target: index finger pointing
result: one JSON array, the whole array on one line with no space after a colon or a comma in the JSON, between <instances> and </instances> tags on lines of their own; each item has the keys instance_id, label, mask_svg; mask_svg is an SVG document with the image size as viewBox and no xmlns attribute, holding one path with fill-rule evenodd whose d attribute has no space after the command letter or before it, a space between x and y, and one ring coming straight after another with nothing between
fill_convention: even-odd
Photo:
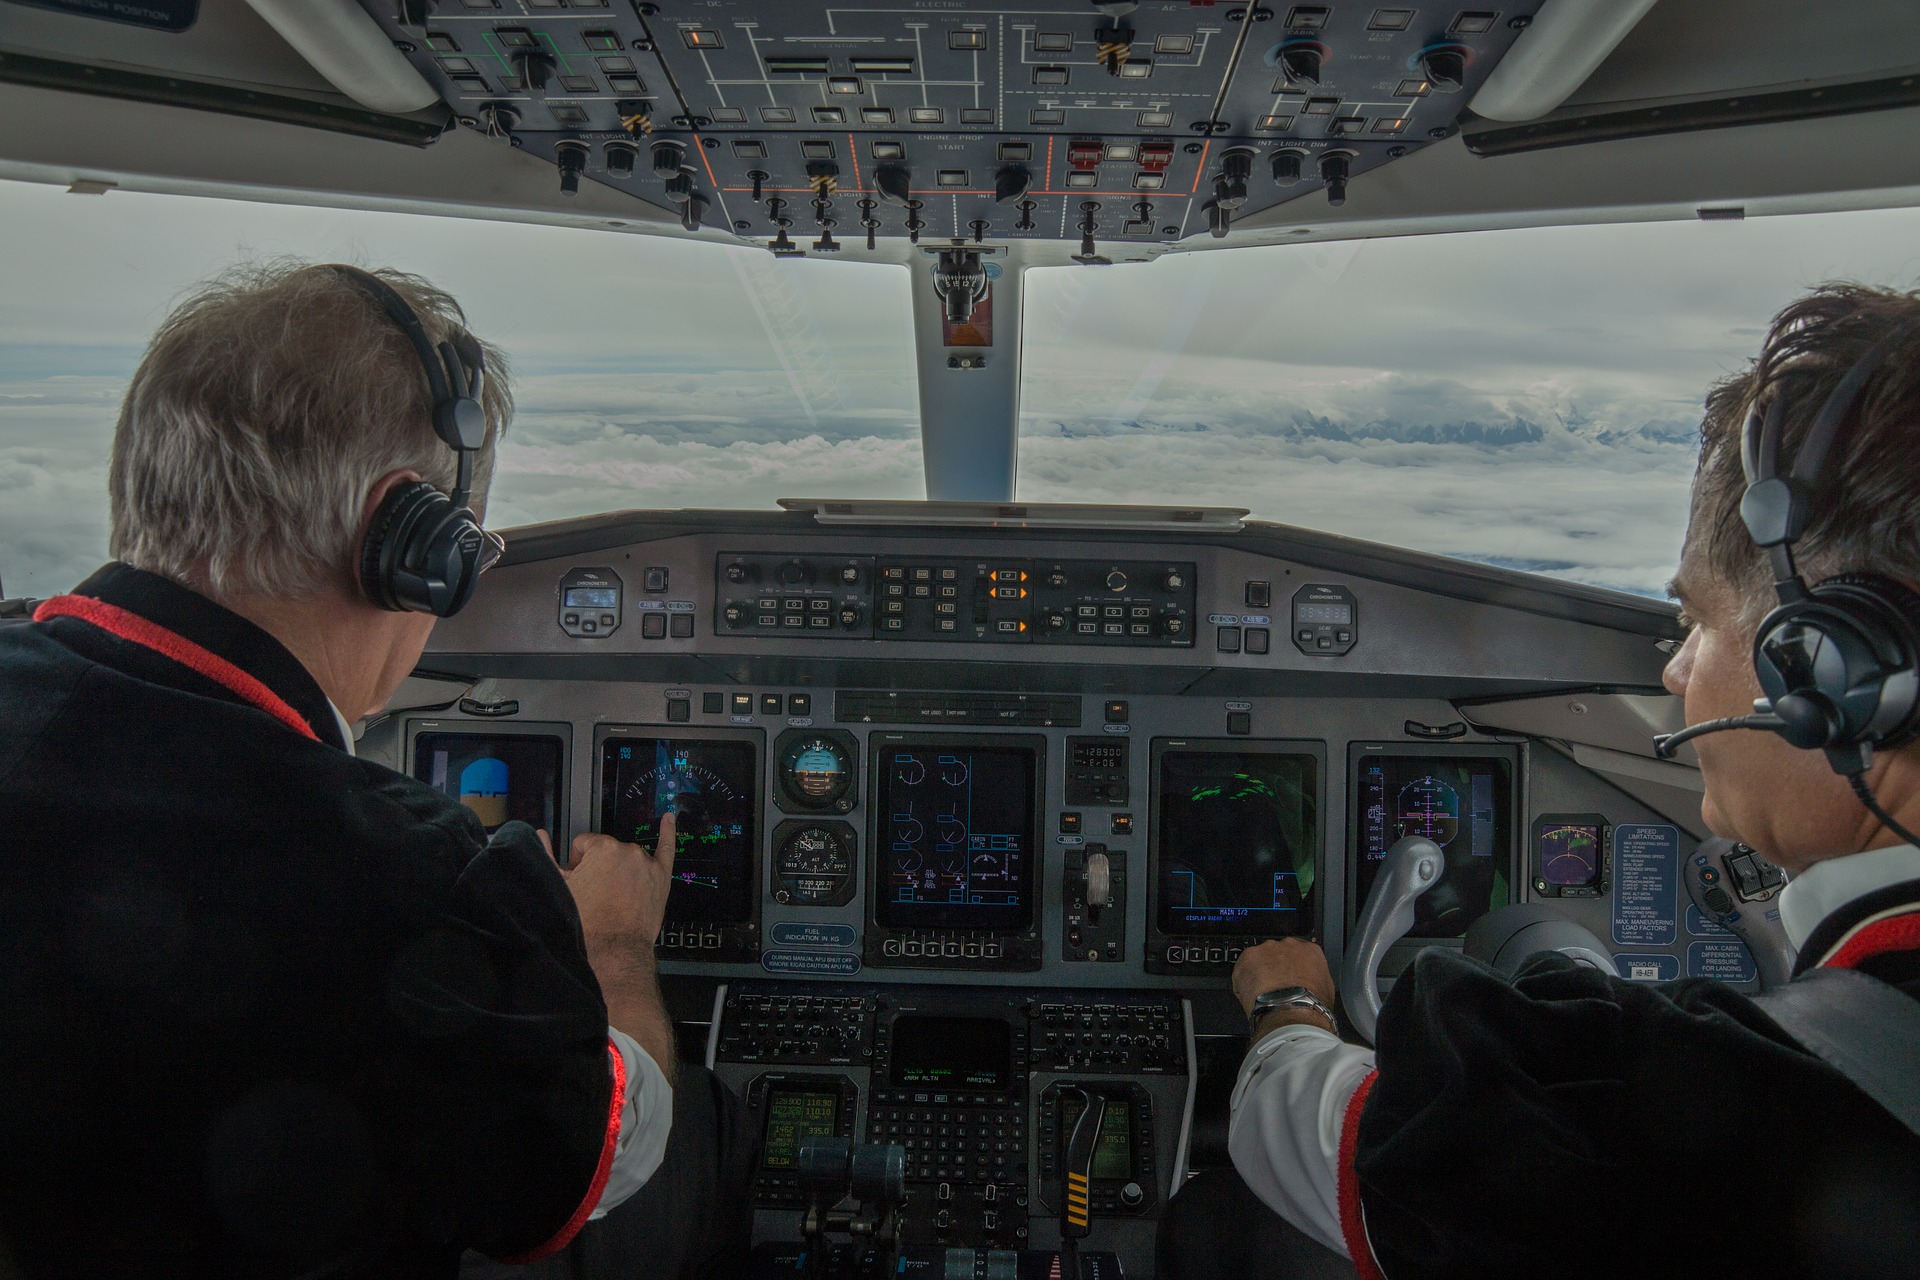
<instances>
[{"instance_id":1,"label":"index finger pointing","mask_svg":"<svg viewBox=\"0 0 1920 1280\"><path fill-rule=\"evenodd\" d=\"M670 811L661 817L659 837L654 852L655 859L671 874L677 845L677 815Z\"/></svg>"}]
</instances>

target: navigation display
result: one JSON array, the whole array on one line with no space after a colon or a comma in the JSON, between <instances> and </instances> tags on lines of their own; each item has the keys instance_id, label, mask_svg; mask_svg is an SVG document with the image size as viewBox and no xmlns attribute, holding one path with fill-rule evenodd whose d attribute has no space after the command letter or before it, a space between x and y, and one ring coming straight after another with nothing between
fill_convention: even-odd
<instances>
[{"instance_id":1,"label":"navigation display","mask_svg":"<svg viewBox=\"0 0 1920 1280\"><path fill-rule=\"evenodd\" d=\"M414 738L413 776L472 810L490 835L509 820L522 821L557 838L564 745L558 736L423 732Z\"/></svg>"},{"instance_id":2,"label":"navigation display","mask_svg":"<svg viewBox=\"0 0 1920 1280\"><path fill-rule=\"evenodd\" d=\"M797 1168L800 1149L806 1137L833 1136L838 1132L841 1100L838 1088L789 1083L768 1085L765 1097L765 1119L763 1133L762 1168L772 1170L790 1170Z\"/></svg>"},{"instance_id":3,"label":"navigation display","mask_svg":"<svg viewBox=\"0 0 1920 1280\"><path fill-rule=\"evenodd\" d=\"M757 815L759 745L741 740L647 738L615 736L602 743L601 831L651 850L658 841L661 814L676 813L677 836L672 888L665 911L669 923L740 924L752 919L755 862L760 846Z\"/></svg>"},{"instance_id":4,"label":"navigation display","mask_svg":"<svg viewBox=\"0 0 1920 1280\"><path fill-rule=\"evenodd\" d=\"M1036 751L1030 748L886 743L876 751L876 920L883 926L1018 930L1031 924L1034 867Z\"/></svg>"},{"instance_id":5,"label":"navigation display","mask_svg":"<svg viewBox=\"0 0 1920 1280\"><path fill-rule=\"evenodd\" d=\"M1244 742L1225 748L1156 748L1154 854L1158 896L1157 925L1167 935L1283 936L1310 933L1318 846L1317 759L1313 755L1256 749Z\"/></svg>"},{"instance_id":6,"label":"navigation display","mask_svg":"<svg viewBox=\"0 0 1920 1280\"><path fill-rule=\"evenodd\" d=\"M1512 763L1508 758L1470 755L1389 755L1368 752L1357 755L1354 812L1359 831L1354 912L1364 903L1387 851L1401 838L1419 834L1442 848L1446 865L1441 880L1415 902L1415 923L1406 936L1421 938L1458 938L1481 914L1510 901L1509 872L1513 860Z\"/></svg>"},{"instance_id":7,"label":"navigation display","mask_svg":"<svg viewBox=\"0 0 1920 1280\"><path fill-rule=\"evenodd\" d=\"M909 1086L1005 1091L1013 1079L1011 1026L1004 1020L995 1018L954 1018L902 1015L892 1025L891 1080L896 1087Z\"/></svg>"}]
</instances>

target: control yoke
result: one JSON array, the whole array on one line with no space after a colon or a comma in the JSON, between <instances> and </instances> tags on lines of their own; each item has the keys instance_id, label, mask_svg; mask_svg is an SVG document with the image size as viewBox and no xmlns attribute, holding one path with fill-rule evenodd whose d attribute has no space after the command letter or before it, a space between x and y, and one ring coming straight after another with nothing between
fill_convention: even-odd
<instances>
[{"instance_id":1,"label":"control yoke","mask_svg":"<svg viewBox=\"0 0 1920 1280\"><path fill-rule=\"evenodd\" d=\"M1444 855L1436 843L1421 836L1408 836L1395 843L1386 854L1348 944L1340 975L1340 996L1351 1024L1368 1043L1373 1043L1381 1002L1377 985L1378 968L1388 949L1413 927L1415 901L1438 882L1444 870Z\"/></svg>"}]
</instances>

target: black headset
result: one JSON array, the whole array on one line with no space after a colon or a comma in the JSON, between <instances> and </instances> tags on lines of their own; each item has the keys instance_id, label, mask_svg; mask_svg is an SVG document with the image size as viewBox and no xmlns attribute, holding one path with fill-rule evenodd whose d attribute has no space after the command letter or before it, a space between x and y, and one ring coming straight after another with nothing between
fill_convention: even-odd
<instances>
[{"instance_id":1,"label":"black headset","mask_svg":"<svg viewBox=\"0 0 1920 1280\"><path fill-rule=\"evenodd\" d=\"M374 301L408 339L424 371L433 401L432 422L435 432L458 456L457 480L450 495L425 481L402 482L393 488L373 516L360 550L358 579L367 599L384 610L428 612L442 618L453 616L470 600L490 551L498 551L469 508L475 455L485 442L487 424L480 398L484 384L484 356L478 343L464 331L435 348L415 311L396 290L373 274L351 266L330 263L329 268L351 282Z\"/></svg>"},{"instance_id":2,"label":"black headset","mask_svg":"<svg viewBox=\"0 0 1920 1280\"><path fill-rule=\"evenodd\" d=\"M1792 546L1805 532L1825 464L1865 385L1885 358L1920 325L1911 321L1889 330L1855 361L1823 402L1787 472L1782 471L1780 453L1785 398L1778 395L1751 403L1743 428L1742 463L1747 485L1739 511L1752 540L1769 555L1778 603L1758 625L1752 656L1765 699L1756 705L1756 719L1778 718L1764 725L1798 748L1824 750L1835 771L1854 779L1869 766L1873 747L1895 747L1920 735L1920 594L1882 574L1842 574L1808 586L1795 565Z\"/></svg>"}]
</instances>

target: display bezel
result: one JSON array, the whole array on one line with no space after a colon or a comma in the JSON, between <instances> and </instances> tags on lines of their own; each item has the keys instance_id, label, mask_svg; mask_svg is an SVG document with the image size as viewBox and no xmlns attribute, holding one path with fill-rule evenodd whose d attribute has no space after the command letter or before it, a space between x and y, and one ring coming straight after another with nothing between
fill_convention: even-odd
<instances>
[{"instance_id":1,"label":"display bezel","mask_svg":"<svg viewBox=\"0 0 1920 1280\"><path fill-rule=\"evenodd\" d=\"M571 754L573 725L557 722L519 722L508 726L485 720L455 720L436 718L406 720L403 729L404 752L403 773L431 789L433 784L417 778L421 737L429 735L458 735L482 738L546 738L555 741L559 748L559 767L556 786L553 828L549 833L555 850L565 850L569 845L571 826Z\"/></svg>"},{"instance_id":2,"label":"display bezel","mask_svg":"<svg viewBox=\"0 0 1920 1280\"><path fill-rule=\"evenodd\" d=\"M1148 782L1147 943L1145 966L1148 972L1180 974L1226 972L1240 949L1266 939L1292 936L1317 937L1328 872L1327 744L1322 740L1241 737L1215 738L1164 737L1150 741ZM1316 867L1315 886L1304 895L1300 930L1292 933L1169 933L1161 928L1161 788L1163 761L1168 752L1225 755L1268 754L1307 757L1312 760L1312 780L1317 814L1310 848Z\"/></svg>"},{"instance_id":3,"label":"display bezel","mask_svg":"<svg viewBox=\"0 0 1920 1280\"><path fill-rule=\"evenodd\" d=\"M847 815L855 809L861 792L861 752L858 744L850 734L840 730L812 728L787 729L776 737L769 767L773 778L776 804L782 812L797 815ZM784 759L795 743L812 738L828 740L838 746L846 758L848 774L845 784L835 796L819 800L797 793L788 786Z\"/></svg>"},{"instance_id":4,"label":"display bezel","mask_svg":"<svg viewBox=\"0 0 1920 1280\"><path fill-rule=\"evenodd\" d=\"M1359 867L1362 825L1359 819L1363 761L1371 757L1439 759L1451 760L1498 759L1507 763L1510 776L1507 819L1508 846L1503 863L1508 889L1508 903L1522 901L1522 816L1526 811L1526 756L1521 746L1486 742L1443 744L1389 742L1354 742L1349 744L1347 790L1348 809L1345 876L1346 924L1350 932L1362 906ZM1402 945L1413 947L1432 945L1459 947L1470 919L1458 934L1434 936L1408 936ZM1489 910L1505 904L1492 901Z\"/></svg>"},{"instance_id":5,"label":"display bezel","mask_svg":"<svg viewBox=\"0 0 1920 1280\"><path fill-rule=\"evenodd\" d=\"M756 728L705 728L674 724L623 723L596 726L593 741L593 831L607 833L606 743L615 738L643 738L687 741L744 743L752 748L754 779L750 792L755 833L749 849L748 918L742 922L723 924L711 922L665 920L657 949L670 957L714 961L748 961L758 959L767 856L766 731Z\"/></svg>"},{"instance_id":6,"label":"display bezel","mask_svg":"<svg viewBox=\"0 0 1920 1280\"><path fill-rule=\"evenodd\" d=\"M1532 870L1533 890L1538 897L1555 897L1599 898L1606 895L1610 886L1610 824L1604 815L1596 813L1542 813L1534 818L1529 831L1529 864ZM1547 830L1564 826L1591 827L1596 831L1596 874L1587 885L1562 885L1553 883L1547 878L1543 856L1542 837Z\"/></svg>"},{"instance_id":7,"label":"display bezel","mask_svg":"<svg viewBox=\"0 0 1920 1280\"><path fill-rule=\"evenodd\" d=\"M868 804L864 863L868 925L877 935L946 932L958 934L1032 935L1041 916L1045 891L1045 818L1047 810L1046 769L1047 741L1041 734L953 733L873 733L868 740L866 793ZM994 923L977 923L939 907L930 908L910 919L883 912L880 825L885 819L880 799L885 775L881 762L883 753L901 748L943 747L978 750L1018 750L1028 752L1032 801L1028 836L1029 889L1017 916Z\"/></svg>"}]
</instances>

